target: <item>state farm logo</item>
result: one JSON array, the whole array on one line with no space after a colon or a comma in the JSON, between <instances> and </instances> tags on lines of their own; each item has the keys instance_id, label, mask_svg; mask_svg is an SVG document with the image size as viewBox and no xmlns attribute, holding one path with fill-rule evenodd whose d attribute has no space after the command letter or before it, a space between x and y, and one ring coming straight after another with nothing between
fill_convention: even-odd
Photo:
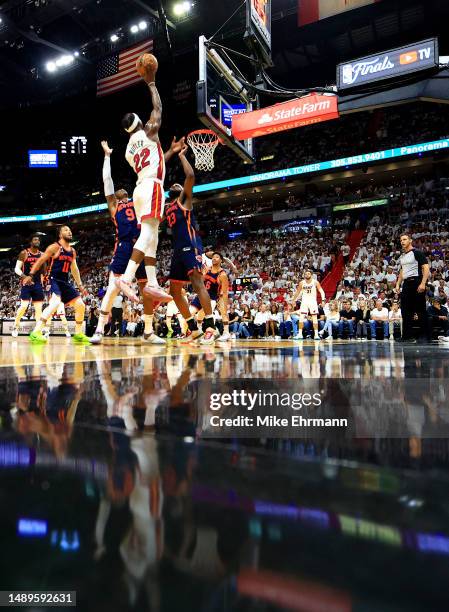
<instances>
[{"instance_id":1,"label":"state farm logo","mask_svg":"<svg viewBox=\"0 0 449 612\"><path fill-rule=\"evenodd\" d=\"M356 82L359 77L382 72L393 69L396 65L390 60L388 55L385 55L382 60L379 56L369 60L364 60L351 64L344 65L342 71L342 79L344 84L350 85Z\"/></svg>"},{"instance_id":2,"label":"state farm logo","mask_svg":"<svg viewBox=\"0 0 449 612\"><path fill-rule=\"evenodd\" d=\"M257 123L260 125L264 125L265 124L270 123L274 120L272 116L267 113L265 113L258 121Z\"/></svg>"},{"instance_id":3,"label":"state farm logo","mask_svg":"<svg viewBox=\"0 0 449 612\"><path fill-rule=\"evenodd\" d=\"M300 116L305 116L309 114L313 114L319 112L323 112L330 109L331 104L330 100L322 100L318 102L301 102L299 99L297 104L288 108L280 108L271 113L266 112L260 117L257 122L258 125L263 125L274 122L294 118Z\"/></svg>"}]
</instances>

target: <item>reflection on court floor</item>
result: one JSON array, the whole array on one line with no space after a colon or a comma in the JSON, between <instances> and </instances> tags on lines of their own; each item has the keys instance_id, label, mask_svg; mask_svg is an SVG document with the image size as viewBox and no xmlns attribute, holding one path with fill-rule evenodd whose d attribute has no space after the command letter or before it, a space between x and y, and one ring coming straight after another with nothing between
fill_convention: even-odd
<instances>
[{"instance_id":1,"label":"reflection on court floor","mask_svg":"<svg viewBox=\"0 0 449 612\"><path fill-rule=\"evenodd\" d=\"M260 343L198 349L170 345L159 350L121 341L96 347L77 347L59 339L44 347L30 347L26 340L2 340L0 464L3 489L9 496L0 511L11 562L2 575L4 583L19 589L22 580L31 588L62 588L66 575L82 609L118 608L122 610L314 609L353 610L356 602L369 609L448 609L446 582L449 575L449 531L447 527L448 412L445 382L449 377L449 353L435 348L404 349L382 343L365 345L334 344L268 345ZM294 385L316 389L354 426L342 433L309 430L295 437L216 437L205 434L211 411L207 400L218 384L229 390L239 380L273 392L284 392ZM390 431L407 435L386 436Z\"/></svg>"}]
</instances>

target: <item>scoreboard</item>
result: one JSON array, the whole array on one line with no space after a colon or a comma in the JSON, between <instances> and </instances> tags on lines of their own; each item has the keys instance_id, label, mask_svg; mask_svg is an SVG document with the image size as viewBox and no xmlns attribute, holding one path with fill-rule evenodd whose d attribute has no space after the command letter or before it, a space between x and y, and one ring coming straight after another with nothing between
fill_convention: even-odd
<instances>
[{"instance_id":1,"label":"scoreboard","mask_svg":"<svg viewBox=\"0 0 449 612\"><path fill-rule=\"evenodd\" d=\"M61 141L60 145L61 153L66 154L80 155L87 154L87 138L84 136L72 136L67 140Z\"/></svg>"},{"instance_id":2,"label":"scoreboard","mask_svg":"<svg viewBox=\"0 0 449 612\"><path fill-rule=\"evenodd\" d=\"M252 48L256 50L260 59L263 60L266 66L272 65L271 58L271 0L246 0L247 4L246 35L249 39Z\"/></svg>"}]
</instances>

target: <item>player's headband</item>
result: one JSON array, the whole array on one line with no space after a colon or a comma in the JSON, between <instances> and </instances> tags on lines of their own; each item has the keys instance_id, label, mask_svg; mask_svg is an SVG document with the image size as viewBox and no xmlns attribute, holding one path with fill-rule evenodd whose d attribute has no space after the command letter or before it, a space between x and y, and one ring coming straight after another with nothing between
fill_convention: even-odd
<instances>
[{"instance_id":1,"label":"player's headband","mask_svg":"<svg viewBox=\"0 0 449 612\"><path fill-rule=\"evenodd\" d=\"M129 133L133 132L135 128L136 128L140 121L140 120L139 116L135 113L133 113L134 117L134 119L131 125L127 128L124 129Z\"/></svg>"}]
</instances>

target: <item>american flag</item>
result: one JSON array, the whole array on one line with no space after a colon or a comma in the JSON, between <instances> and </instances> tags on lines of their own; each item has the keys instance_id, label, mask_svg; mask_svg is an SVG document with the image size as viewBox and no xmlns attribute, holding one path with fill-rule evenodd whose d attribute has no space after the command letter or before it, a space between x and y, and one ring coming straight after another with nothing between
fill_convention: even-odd
<instances>
[{"instance_id":1,"label":"american flag","mask_svg":"<svg viewBox=\"0 0 449 612\"><path fill-rule=\"evenodd\" d=\"M151 52L153 49L153 40L146 40L134 46L109 56L101 61L97 67L97 96L102 96L110 94L135 84L141 80L141 76L137 73L135 64L138 57L145 52Z\"/></svg>"}]
</instances>

